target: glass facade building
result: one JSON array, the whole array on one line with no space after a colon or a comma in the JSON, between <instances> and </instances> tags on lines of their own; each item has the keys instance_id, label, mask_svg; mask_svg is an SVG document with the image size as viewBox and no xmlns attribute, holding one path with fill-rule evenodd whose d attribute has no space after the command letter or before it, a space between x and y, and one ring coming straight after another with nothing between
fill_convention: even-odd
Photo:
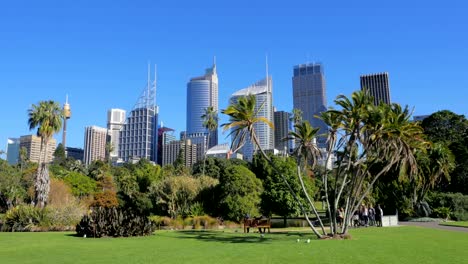
<instances>
[{"instance_id":1,"label":"glass facade building","mask_svg":"<svg viewBox=\"0 0 468 264\"><path fill-rule=\"evenodd\" d=\"M388 73L384 72L384 73L371 74L365 75L360 76L360 80L361 90L368 91L370 95L374 97L374 104L377 105L381 102L387 104L391 104L390 95L389 80Z\"/></svg>"},{"instance_id":2,"label":"glass facade building","mask_svg":"<svg viewBox=\"0 0 468 264\"><path fill-rule=\"evenodd\" d=\"M238 98L250 95L254 95L256 99L256 104L255 109L258 117L263 117L270 121L273 125L274 121L272 91L272 81L271 77L268 77L244 89L235 92L231 97L231 103L237 102ZM274 129L267 124L262 122L259 122L253 125L258 139L260 147L264 150L274 150ZM248 138L240 151L246 160L252 160L255 151L253 143Z\"/></svg>"},{"instance_id":3,"label":"glass facade building","mask_svg":"<svg viewBox=\"0 0 468 264\"><path fill-rule=\"evenodd\" d=\"M207 69L205 75L198 77L192 78L187 85L187 118L186 122L187 133L187 137L191 139L191 135L197 135L194 137L199 137L200 134L210 134L208 145L208 148L217 145L218 139L218 130L213 131L211 132L206 129L202 117L205 113L205 109L212 106L217 113L218 111L218 79L216 71L216 64L212 67Z\"/></svg>"},{"instance_id":4,"label":"glass facade building","mask_svg":"<svg viewBox=\"0 0 468 264\"><path fill-rule=\"evenodd\" d=\"M328 127L321 119L317 118L323 112L327 110L326 95L326 85L323 67L321 63L310 63L308 64L302 64L294 66L293 71L292 83L293 85L293 107L302 111L303 115L303 120L307 120L314 128L320 128L318 135L317 142L319 147L326 147L326 134L328 131Z\"/></svg>"}]
</instances>

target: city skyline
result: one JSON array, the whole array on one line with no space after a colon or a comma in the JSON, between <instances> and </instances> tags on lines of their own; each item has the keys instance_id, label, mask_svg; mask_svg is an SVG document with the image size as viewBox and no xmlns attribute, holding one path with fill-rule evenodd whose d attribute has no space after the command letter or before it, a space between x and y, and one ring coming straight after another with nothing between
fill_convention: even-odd
<instances>
[{"instance_id":1,"label":"city skyline","mask_svg":"<svg viewBox=\"0 0 468 264\"><path fill-rule=\"evenodd\" d=\"M0 43L0 89L4 102L0 109L6 113L0 132L0 149L5 150L7 139L36 133L29 130L27 124L27 108L38 101L51 99L63 103L67 93L74 116L67 123L67 146L83 148L84 127L94 125L106 127L106 111L114 107L131 111L135 97L145 85L146 64L148 60L158 64L158 104L160 108L159 120L178 131L184 131L186 126L185 93L187 79L206 67L216 55L219 80L219 109L225 109L231 94L239 87L244 87L264 74L264 56L268 53L271 77L275 83L274 106L281 111L292 111L291 68L300 63L318 61L325 65L327 82L327 105L334 106L333 101L338 94L350 95L352 91L360 90L359 75L388 71L391 76L391 101L415 108L414 115L424 115L445 109L467 116L468 110L464 101L468 80L465 76L468 38L463 34L468 24L465 16L468 6L462 2L444 8L432 3L421 5L399 1L388 3L348 3L338 8L333 4L302 2L292 6L258 3L249 4L249 12L236 5L218 3L202 9L197 3L186 3L186 8L180 10L176 4L138 3L142 6L127 3L117 8L109 2L92 3L80 2L73 6L33 3L27 7L19 3L9 2L4 5L5 14L0 17L0 30L5 41ZM227 142L226 134L220 133L219 143ZM221 114L220 125L228 120ZM60 143L61 132L54 136ZM306 27L311 21L315 23L313 27ZM217 34L207 34L208 30Z\"/></svg>"}]
</instances>

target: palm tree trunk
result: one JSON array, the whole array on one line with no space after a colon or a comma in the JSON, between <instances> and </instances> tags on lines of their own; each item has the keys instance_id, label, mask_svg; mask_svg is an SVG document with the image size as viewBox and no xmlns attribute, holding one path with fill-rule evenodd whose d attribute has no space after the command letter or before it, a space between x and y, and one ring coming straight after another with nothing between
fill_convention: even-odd
<instances>
[{"instance_id":1,"label":"palm tree trunk","mask_svg":"<svg viewBox=\"0 0 468 264\"><path fill-rule=\"evenodd\" d=\"M202 174L204 177L205 173L205 169L206 163L207 153L209 145L210 136L210 132L209 131L207 138L206 150L204 152L204 158L203 167Z\"/></svg>"},{"instance_id":2,"label":"palm tree trunk","mask_svg":"<svg viewBox=\"0 0 468 264\"><path fill-rule=\"evenodd\" d=\"M299 178L302 189L306 197L309 204L317 218L320 224L323 234L324 235L326 235L326 232L320 216L317 211L313 202L310 198L310 197L305 187L304 183L300 170L300 165L297 165L297 170L298 178ZM299 163L299 160L298 161Z\"/></svg>"},{"instance_id":3,"label":"palm tree trunk","mask_svg":"<svg viewBox=\"0 0 468 264\"><path fill-rule=\"evenodd\" d=\"M35 189L35 196L36 204L40 209L44 208L47 202L49 190L50 190L50 185L49 172L47 166L47 151L48 139L41 138L41 148L39 160L38 170L36 174Z\"/></svg>"}]
</instances>

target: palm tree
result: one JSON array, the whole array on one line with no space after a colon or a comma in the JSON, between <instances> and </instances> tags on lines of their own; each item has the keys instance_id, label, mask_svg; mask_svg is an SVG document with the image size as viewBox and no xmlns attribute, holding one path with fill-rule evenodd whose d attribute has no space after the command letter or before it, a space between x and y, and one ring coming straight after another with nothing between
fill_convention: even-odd
<instances>
[{"instance_id":1,"label":"palm tree","mask_svg":"<svg viewBox=\"0 0 468 264\"><path fill-rule=\"evenodd\" d=\"M326 234L324 226L318 213L313 202L308 193L305 187L303 179L301 173L301 167L305 171L310 164L313 169L317 161L317 158L321 156L321 153L317 146L315 141L319 128L313 128L308 121L303 121L295 125L295 131L288 132L290 137L287 139L295 140L296 143L293 155L295 155L297 159L297 172L303 192L305 195L309 204L317 218L319 222L322 229L323 234Z\"/></svg>"},{"instance_id":2,"label":"palm tree","mask_svg":"<svg viewBox=\"0 0 468 264\"><path fill-rule=\"evenodd\" d=\"M279 169L274 164L261 147L255 132L255 124L260 123L266 123L268 126L273 127L272 123L265 117L258 116L258 112L263 108L263 104L256 109L256 99L254 95L250 95L241 97L235 102L229 105L226 109L222 110L222 113L229 116L229 122L222 125L224 131L231 130L229 135L233 135L232 145L233 153L237 152L241 148L242 148L248 138L254 144L255 148L259 149L262 155L269 164L283 179L288 188L301 209L309 225L318 238L322 238L323 237L316 229L309 218L307 213L301 201Z\"/></svg>"},{"instance_id":3,"label":"palm tree","mask_svg":"<svg viewBox=\"0 0 468 264\"><path fill-rule=\"evenodd\" d=\"M291 121L292 121L294 125L295 126L302 123L303 117L303 111L299 109L295 108L292 110L292 114L290 120Z\"/></svg>"},{"instance_id":4,"label":"palm tree","mask_svg":"<svg viewBox=\"0 0 468 264\"><path fill-rule=\"evenodd\" d=\"M206 156L207 151L210 144L210 136L212 132L216 131L216 130L218 126L218 116L217 112L214 108L213 106L210 106L205 109L205 113L200 117L202 118L204 127L208 130L207 141L207 145L205 149L204 157L203 170L202 175L204 175L205 174Z\"/></svg>"},{"instance_id":5,"label":"palm tree","mask_svg":"<svg viewBox=\"0 0 468 264\"><path fill-rule=\"evenodd\" d=\"M108 164L111 165L112 160L111 157L111 153L114 152L115 148L113 144L111 142L107 142L105 146L106 156L105 158Z\"/></svg>"},{"instance_id":6,"label":"palm tree","mask_svg":"<svg viewBox=\"0 0 468 264\"><path fill-rule=\"evenodd\" d=\"M47 149L49 141L55 133L59 132L62 126L63 115L63 111L57 102L51 100L47 101L40 101L37 105L33 104L31 109L28 110L28 122L30 130L37 128L37 134L41 139L39 163L35 179L35 200L36 206L43 208L47 202L50 186L50 182L47 161Z\"/></svg>"}]
</instances>

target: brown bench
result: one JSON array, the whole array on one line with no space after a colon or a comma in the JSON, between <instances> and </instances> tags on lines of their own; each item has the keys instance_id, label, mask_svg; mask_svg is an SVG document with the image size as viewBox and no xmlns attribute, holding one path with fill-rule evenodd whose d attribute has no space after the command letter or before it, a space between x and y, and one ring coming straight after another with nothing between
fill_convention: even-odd
<instances>
[{"instance_id":1,"label":"brown bench","mask_svg":"<svg viewBox=\"0 0 468 264\"><path fill-rule=\"evenodd\" d=\"M244 220L244 233L249 233L251 227L252 228L258 228L260 233L261 233L265 233L266 229L268 229L268 233L270 233L271 222L270 218L262 218L258 219L254 218L247 218L245 219ZM263 232L262 232L262 228L263 228Z\"/></svg>"}]
</instances>

